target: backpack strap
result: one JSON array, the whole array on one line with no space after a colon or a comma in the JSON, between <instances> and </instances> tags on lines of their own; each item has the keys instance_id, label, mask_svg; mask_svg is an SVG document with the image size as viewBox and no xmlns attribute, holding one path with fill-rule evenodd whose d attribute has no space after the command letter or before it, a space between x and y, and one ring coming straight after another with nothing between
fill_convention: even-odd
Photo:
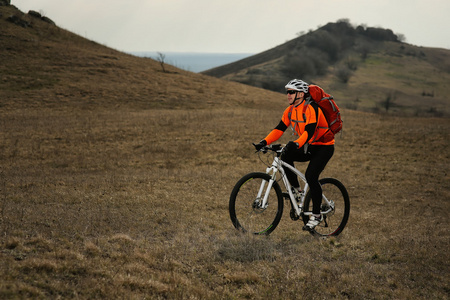
<instances>
[{"instance_id":1,"label":"backpack strap","mask_svg":"<svg viewBox=\"0 0 450 300\"><path fill-rule=\"evenodd\" d=\"M298 136L298 134L295 130L295 125L293 125L292 117L292 113L294 106L295 105L291 105L290 110L288 114L289 122L290 120L290 126L293 133L292 134L292 135L297 136ZM298 121L294 121L295 123Z\"/></svg>"},{"instance_id":2,"label":"backpack strap","mask_svg":"<svg viewBox=\"0 0 450 300\"><path fill-rule=\"evenodd\" d=\"M305 121L306 123L306 117L305 113L308 105L314 102L317 105L313 106L313 107L316 113L317 123L318 125L319 121L319 110L321 110L320 106L313 100L312 101L311 97L307 98L308 101L306 102L303 108L303 118ZM319 130L321 129L325 129L330 130L329 126L325 127L322 127L317 125L314 133L312 138L313 138L311 142L306 142L304 147L305 153L306 154L308 146L313 143L317 141L318 139ZM326 98L330 98L328 97L326 97L321 100L323 100ZM326 133L325 131L324 135Z\"/></svg>"}]
</instances>

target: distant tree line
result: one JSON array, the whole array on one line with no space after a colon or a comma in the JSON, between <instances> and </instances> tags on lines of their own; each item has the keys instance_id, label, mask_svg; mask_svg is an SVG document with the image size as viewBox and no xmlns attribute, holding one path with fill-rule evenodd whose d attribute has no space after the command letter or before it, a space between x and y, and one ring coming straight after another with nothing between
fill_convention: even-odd
<instances>
[{"instance_id":1,"label":"distant tree line","mask_svg":"<svg viewBox=\"0 0 450 300\"><path fill-rule=\"evenodd\" d=\"M362 25L356 27L352 26L346 18L335 23L329 23L317 30L309 33L299 38L296 47L289 52L283 59L281 70L286 77L299 77L307 79L317 76L324 75L327 71L329 66L344 58L349 55L358 55L363 61L367 58L373 46L374 42L385 41L390 41L399 42L404 39L403 35L396 35L389 29L366 27ZM347 83L357 68L357 63L353 58L336 66L334 73L337 78L343 83Z\"/></svg>"}]
</instances>

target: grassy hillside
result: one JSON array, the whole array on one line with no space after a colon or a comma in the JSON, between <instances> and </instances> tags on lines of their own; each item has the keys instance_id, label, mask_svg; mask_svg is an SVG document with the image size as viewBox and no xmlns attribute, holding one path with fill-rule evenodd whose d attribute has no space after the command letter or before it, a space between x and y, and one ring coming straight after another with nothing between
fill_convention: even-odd
<instances>
[{"instance_id":1,"label":"grassy hillside","mask_svg":"<svg viewBox=\"0 0 450 300\"><path fill-rule=\"evenodd\" d=\"M316 299L446 299L449 295L449 201L450 197L449 148L450 119L441 118L402 118L343 109L345 131L337 140L336 152L323 175L339 178L348 188L352 205L348 226L338 238L318 240L301 230L301 224L291 221L286 212L278 229L268 238L237 234L228 217L228 199L235 182L246 173L266 169L254 153L251 143L260 139L277 123L286 103L282 94L171 68L164 74L156 61L127 55L82 38L10 7L0 7L0 269L0 298L157 299L293 299L297 298ZM31 24L27 28L6 20L12 13ZM282 141L288 141L290 136L286 133Z\"/></svg>"},{"instance_id":2,"label":"grassy hillside","mask_svg":"<svg viewBox=\"0 0 450 300\"><path fill-rule=\"evenodd\" d=\"M165 73L157 61L144 58L139 59L133 56L124 54L83 38L28 14L23 14L12 6L0 7L2 11L0 34L2 41L0 45L0 75L2 79L0 85L4 104L8 109L27 106L60 107L63 102L65 107L78 108L113 107L156 108L191 108L231 107L239 103L250 102L254 100L242 100L243 96L247 93L248 87L240 84L230 84L204 76L196 75L168 66ZM253 88L254 98L270 107L271 103L267 99L276 95ZM12 17L20 19L19 25L7 20ZM21 24L28 24L25 28Z\"/></svg>"},{"instance_id":3,"label":"grassy hillside","mask_svg":"<svg viewBox=\"0 0 450 300\"><path fill-rule=\"evenodd\" d=\"M389 29L354 27L344 20L336 23L330 23L279 46L243 60L203 72L211 76L239 82L275 91L281 91L290 78L299 78L318 84L327 90L347 108L357 110L414 116L450 116L450 50L419 47L400 42L396 36Z\"/></svg>"}]
</instances>

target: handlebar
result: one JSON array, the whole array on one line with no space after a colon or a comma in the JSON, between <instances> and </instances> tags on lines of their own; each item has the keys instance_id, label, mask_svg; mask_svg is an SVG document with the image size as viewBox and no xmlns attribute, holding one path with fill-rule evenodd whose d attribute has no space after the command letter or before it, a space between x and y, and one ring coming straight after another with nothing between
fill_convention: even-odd
<instances>
[{"instance_id":1,"label":"handlebar","mask_svg":"<svg viewBox=\"0 0 450 300\"><path fill-rule=\"evenodd\" d=\"M255 152L261 152L265 154L266 153L269 151L275 152L279 154L281 154L282 151L285 146L286 145L280 144L271 144L273 145L265 146L258 151Z\"/></svg>"}]
</instances>

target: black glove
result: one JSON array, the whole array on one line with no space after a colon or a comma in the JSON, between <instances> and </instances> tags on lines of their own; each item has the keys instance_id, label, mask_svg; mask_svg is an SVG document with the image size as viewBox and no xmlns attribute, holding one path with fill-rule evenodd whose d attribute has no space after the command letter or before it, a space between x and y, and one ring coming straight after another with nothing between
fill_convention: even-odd
<instances>
[{"instance_id":1,"label":"black glove","mask_svg":"<svg viewBox=\"0 0 450 300\"><path fill-rule=\"evenodd\" d=\"M284 151L289 151L298 150L299 148L299 144L295 142L291 141L289 141L285 147Z\"/></svg>"},{"instance_id":2,"label":"black glove","mask_svg":"<svg viewBox=\"0 0 450 300\"><path fill-rule=\"evenodd\" d=\"M268 144L267 143L265 140L262 140L257 144L252 143L256 150L259 151Z\"/></svg>"}]
</instances>

